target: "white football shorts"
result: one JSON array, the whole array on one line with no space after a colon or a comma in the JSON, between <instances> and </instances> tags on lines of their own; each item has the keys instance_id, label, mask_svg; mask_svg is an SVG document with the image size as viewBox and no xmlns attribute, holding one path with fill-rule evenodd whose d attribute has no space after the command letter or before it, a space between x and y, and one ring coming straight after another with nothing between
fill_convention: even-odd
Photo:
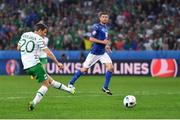
<instances>
[{"instance_id":1,"label":"white football shorts","mask_svg":"<svg viewBox=\"0 0 180 120\"><path fill-rule=\"evenodd\" d=\"M103 64L104 63L112 63L112 61L108 54L106 53L105 53L102 55L96 55L89 53L87 57L86 58L85 62L83 64L84 69L85 68L89 68L93 65L98 61L99 61Z\"/></svg>"}]
</instances>

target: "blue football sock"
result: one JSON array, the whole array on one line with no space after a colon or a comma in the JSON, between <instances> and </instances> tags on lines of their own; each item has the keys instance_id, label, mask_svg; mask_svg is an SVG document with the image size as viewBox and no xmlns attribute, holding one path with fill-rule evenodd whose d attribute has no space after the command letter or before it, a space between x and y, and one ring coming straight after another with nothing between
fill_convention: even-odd
<instances>
[{"instance_id":1,"label":"blue football sock","mask_svg":"<svg viewBox=\"0 0 180 120\"><path fill-rule=\"evenodd\" d=\"M109 85L112 74L112 72L108 71L105 73L105 81L104 88L106 88L107 89Z\"/></svg>"},{"instance_id":2,"label":"blue football sock","mask_svg":"<svg viewBox=\"0 0 180 120\"><path fill-rule=\"evenodd\" d=\"M79 69L74 75L70 82L69 83L69 84L74 85L75 81L82 75L82 73Z\"/></svg>"}]
</instances>

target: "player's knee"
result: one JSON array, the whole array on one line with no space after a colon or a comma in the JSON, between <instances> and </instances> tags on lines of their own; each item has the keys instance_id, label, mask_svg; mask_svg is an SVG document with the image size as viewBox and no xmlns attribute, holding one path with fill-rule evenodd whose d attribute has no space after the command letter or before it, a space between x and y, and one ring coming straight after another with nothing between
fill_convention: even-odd
<instances>
[{"instance_id":1,"label":"player's knee","mask_svg":"<svg viewBox=\"0 0 180 120\"><path fill-rule=\"evenodd\" d=\"M49 82L49 84L51 84L53 80L50 79Z\"/></svg>"},{"instance_id":2,"label":"player's knee","mask_svg":"<svg viewBox=\"0 0 180 120\"><path fill-rule=\"evenodd\" d=\"M107 70L113 72L114 67L112 66L114 65L110 64L107 66Z\"/></svg>"},{"instance_id":3,"label":"player's knee","mask_svg":"<svg viewBox=\"0 0 180 120\"><path fill-rule=\"evenodd\" d=\"M42 82L44 83L41 85L47 86L45 87L49 87L50 83L49 84L49 79L46 80Z\"/></svg>"},{"instance_id":4,"label":"player's knee","mask_svg":"<svg viewBox=\"0 0 180 120\"><path fill-rule=\"evenodd\" d=\"M87 72L88 68L81 68L80 70L82 73Z\"/></svg>"},{"instance_id":5,"label":"player's knee","mask_svg":"<svg viewBox=\"0 0 180 120\"><path fill-rule=\"evenodd\" d=\"M42 84L47 87L49 87L52 82L52 78L48 75L48 79L44 81L43 82Z\"/></svg>"}]
</instances>

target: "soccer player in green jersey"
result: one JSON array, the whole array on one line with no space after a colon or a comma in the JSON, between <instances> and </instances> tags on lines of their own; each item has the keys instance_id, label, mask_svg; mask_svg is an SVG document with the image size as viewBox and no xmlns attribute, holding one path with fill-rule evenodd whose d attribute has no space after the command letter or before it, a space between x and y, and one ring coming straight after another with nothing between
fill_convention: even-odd
<instances>
[{"instance_id":1,"label":"soccer player in green jersey","mask_svg":"<svg viewBox=\"0 0 180 120\"><path fill-rule=\"evenodd\" d=\"M57 89L61 89L73 94L75 93L75 90L70 88L69 88L63 84L54 80L48 75L43 67L41 61L40 63L38 52L42 50L46 53L48 57L49 57L55 62L59 69L63 69L63 64L59 62L58 61L54 55L44 43L43 38L47 34L48 28L45 24L39 23L35 25L35 31L33 32L27 32L23 34L22 35L18 43L17 49L20 50L21 54L21 58L23 65L24 69L26 72L26 73L35 77L39 83L42 83L42 85L37 92L34 98L31 102L29 102L28 110L33 110L35 107L40 101L48 90L48 87L51 86Z\"/></svg>"}]
</instances>

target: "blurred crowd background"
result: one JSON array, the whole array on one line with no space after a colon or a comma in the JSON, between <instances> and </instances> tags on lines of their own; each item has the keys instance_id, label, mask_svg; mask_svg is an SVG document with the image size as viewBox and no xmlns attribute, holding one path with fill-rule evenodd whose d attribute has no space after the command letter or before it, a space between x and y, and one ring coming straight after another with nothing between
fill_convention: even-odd
<instances>
[{"instance_id":1,"label":"blurred crowd background","mask_svg":"<svg viewBox=\"0 0 180 120\"><path fill-rule=\"evenodd\" d=\"M180 50L180 0L0 0L0 50L12 50L16 48L17 43L22 33L28 31L32 31L34 25L38 22L43 22L47 24L49 28L48 36L50 40L49 43L49 48L57 50L90 50L92 43L88 41L88 37L90 33L92 25L98 21L97 15L99 11L108 11L110 16L109 29L109 38L111 41L111 46L113 50Z\"/></svg>"}]
</instances>

